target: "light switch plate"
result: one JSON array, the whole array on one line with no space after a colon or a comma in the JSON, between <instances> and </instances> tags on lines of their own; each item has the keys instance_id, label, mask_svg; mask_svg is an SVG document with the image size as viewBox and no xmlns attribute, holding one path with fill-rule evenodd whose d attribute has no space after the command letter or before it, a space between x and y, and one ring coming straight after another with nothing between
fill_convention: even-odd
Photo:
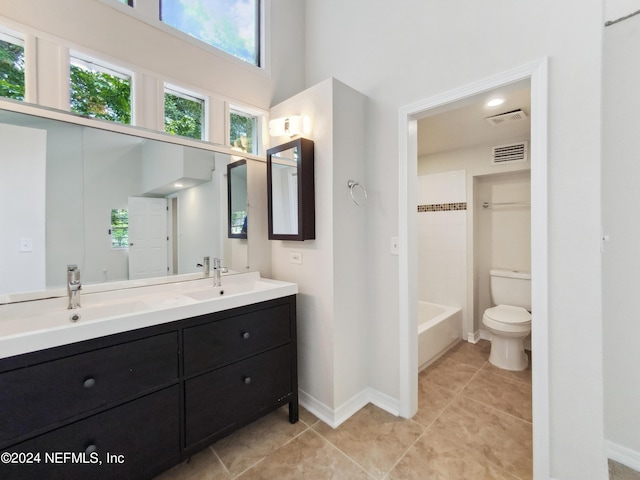
<instances>
[{"instance_id":1,"label":"light switch plate","mask_svg":"<svg viewBox=\"0 0 640 480\"><path fill-rule=\"evenodd\" d=\"M290 263L294 264L298 264L301 265L302 263L302 253L300 252L289 252L290 262Z\"/></svg>"}]
</instances>

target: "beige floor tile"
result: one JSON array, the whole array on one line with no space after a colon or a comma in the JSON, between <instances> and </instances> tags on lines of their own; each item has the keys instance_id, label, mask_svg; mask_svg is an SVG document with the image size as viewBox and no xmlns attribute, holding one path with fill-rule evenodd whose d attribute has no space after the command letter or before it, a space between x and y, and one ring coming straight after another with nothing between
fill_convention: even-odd
<instances>
[{"instance_id":1,"label":"beige floor tile","mask_svg":"<svg viewBox=\"0 0 640 480\"><path fill-rule=\"evenodd\" d=\"M518 480L514 476L485 460L477 458L458 446L439 441L435 442L429 435L428 430L407 453L390 473L389 480L422 480L426 479L467 480Z\"/></svg>"},{"instance_id":2,"label":"beige floor tile","mask_svg":"<svg viewBox=\"0 0 640 480\"><path fill-rule=\"evenodd\" d=\"M299 407L299 419L307 425L309 426L313 426L314 425L320 421L317 417L303 407Z\"/></svg>"},{"instance_id":3,"label":"beige floor tile","mask_svg":"<svg viewBox=\"0 0 640 480\"><path fill-rule=\"evenodd\" d=\"M177 465L154 479L155 480L230 480L232 477L224 467L210 448L206 448L194 456L187 461Z\"/></svg>"},{"instance_id":4,"label":"beige floor tile","mask_svg":"<svg viewBox=\"0 0 640 480\"><path fill-rule=\"evenodd\" d=\"M499 368L487 362L482 369L487 372L507 378L511 380L518 381L528 384L531 388L532 380L531 361L527 369L523 371L510 371ZM530 356L532 352L526 352Z\"/></svg>"},{"instance_id":5,"label":"beige floor tile","mask_svg":"<svg viewBox=\"0 0 640 480\"><path fill-rule=\"evenodd\" d=\"M284 409L279 409L213 444L213 448L225 466L233 476L238 475L261 460L266 456L294 438L308 428L306 424L300 421L295 424L290 424L288 420L288 411Z\"/></svg>"},{"instance_id":6,"label":"beige floor tile","mask_svg":"<svg viewBox=\"0 0 640 480\"><path fill-rule=\"evenodd\" d=\"M532 478L532 428L531 424L463 396L458 396L436 420L427 431L431 441L438 443L442 442L456 445L478 458L488 461L525 480Z\"/></svg>"},{"instance_id":7,"label":"beige floor tile","mask_svg":"<svg viewBox=\"0 0 640 480\"><path fill-rule=\"evenodd\" d=\"M488 361L491 345L489 341L485 340L481 340L475 344L464 341L459 342L456 346L452 347L443 357L479 369Z\"/></svg>"},{"instance_id":8,"label":"beige floor tile","mask_svg":"<svg viewBox=\"0 0 640 480\"><path fill-rule=\"evenodd\" d=\"M476 373L480 367L473 367L456 361L446 356L437 361L419 374L419 382L429 382L450 390L454 392L460 392Z\"/></svg>"},{"instance_id":9,"label":"beige floor tile","mask_svg":"<svg viewBox=\"0 0 640 480\"><path fill-rule=\"evenodd\" d=\"M637 471L623 465L612 460L609 460L609 476L610 480L640 480L640 472Z\"/></svg>"},{"instance_id":10,"label":"beige floor tile","mask_svg":"<svg viewBox=\"0 0 640 480\"><path fill-rule=\"evenodd\" d=\"M426 376L419 377L418 392L418 410L413 420L427 427L434 421L437 416L443 412L446 407L457 394L453 391L442 387L432 382L427 381Z\"/></svg>"},{"instance_id":11,"label":"beige floor tile","mask_svg":"<svg viewBox=\"0 0 640 480\"><path fill-rule=\"evenodd\" d=\"M531 386L527 384L511 380L505 377L488 373L483 370L478 373L463 389L462 394L477 401L493 407L527 421L532 422L532 395Z\"/></svg>"},{"instance_id":12,"label":"beige floor tile","mask_svg":"<svg viewBox=\"0 0 640 480\"><path fill-rule=\"evenodd\" d=\"M265 458L259 463L238 477L239 480L371 480L370 476L350 459L318 434L312 430L308 430Z\"/></svg>"},{"instance_id":13,"label":"beige floor tile","mask_svg":"<svg viewBox=\"0 0 640 480\"><path fill-rule=\"evenodd\" d=\"M423 427L410 420L400 418L386 412L379 408L369 404L362 409L341 425L335 430L321 422L312 428L361 466L375 478L382 478L393 466L422 433Z\"/></svg>"}]
</instances>

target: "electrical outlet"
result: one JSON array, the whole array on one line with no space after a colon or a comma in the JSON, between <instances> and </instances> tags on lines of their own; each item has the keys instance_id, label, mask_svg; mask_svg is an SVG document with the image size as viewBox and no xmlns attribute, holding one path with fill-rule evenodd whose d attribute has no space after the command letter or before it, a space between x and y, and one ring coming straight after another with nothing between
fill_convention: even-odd
<instances>
[{"instance_id":1,"label":"electrical outlet","mask_svg":"<svg viewBox=\"0 0 640 480\"><path fill-rule=\"evenodd\" d=\"M289 252L290 262L290 263L294 264L298 264L301 265L302 263L302 253L300 252Z\"/></svg>"},{"instance_id":2,"label":"electrical outlet","mask_svg":"<svg viewBox=\"0 0 640 480\"><path fill-rule=\"evenodd\" d=\"M399 237L391 237L390 246L390 253L393 255L399 255Z\"/></svg>"},{"instance_id":3,"label":"electrical outlet","mask_svg":"<svg viewBox=\"0 0 640 480\"><path fill-rule=\"evenodd\" d=\"M33 250L33 239L31 238L20 238L19 245L19 251L24 253L27 252L32 252Z\"/></svg>"}]
</instances>

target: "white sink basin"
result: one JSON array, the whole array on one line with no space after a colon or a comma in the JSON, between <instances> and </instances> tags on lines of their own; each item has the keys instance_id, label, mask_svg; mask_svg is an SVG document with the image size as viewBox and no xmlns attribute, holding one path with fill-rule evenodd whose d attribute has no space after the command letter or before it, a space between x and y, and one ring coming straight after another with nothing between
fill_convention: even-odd
<instances>
[{"instance_id":1,"label":"white sink basin","mask_svg":"<svg viewBox=\"0 0 640 480\"><path fill-rule=\"evenodd\" d=\"M235 283L231 283L227 285L219 286L215 287L211 286L200 290L184 292L183 295L199 301L216 299L225 296L229 296L253 292L269 288L269 283L261 281L250 281L252 282Z\"/></svg>"},{"instance_id":2,"label":"white sink basin","mask_svg":"<svg viewBox=\"0 0 640 480\"><path fill-rule=\"evenodd\" d=\"M67 310L67 298L62 297L6 304L0 304L0 358L65 344L169 322L229 309L295 294L297 290L297 284L260 278L257 272L223 277L223 286L214 287L212 278L110 291L80 294L81 308L72 310Z\"/></svg>"}]
</instances>

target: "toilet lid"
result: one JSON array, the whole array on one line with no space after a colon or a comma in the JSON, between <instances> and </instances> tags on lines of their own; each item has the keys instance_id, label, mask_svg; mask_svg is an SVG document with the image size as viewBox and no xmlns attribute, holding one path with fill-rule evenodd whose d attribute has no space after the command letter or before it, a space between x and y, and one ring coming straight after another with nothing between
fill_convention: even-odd
<instances>
[{"instance_id":1,"label":"toilet lid","mask_svg":"<svg viewBox=\"0 0 640 480\"><path fill-rule=\"evenodd\" d=\"M523 324L531 322L531 313L522 307L520 307L509 305L499 305L494 307L490 308L485 311L485 315L489 318L497 322L508 324Z\"/></svg>"}]
</instances>

